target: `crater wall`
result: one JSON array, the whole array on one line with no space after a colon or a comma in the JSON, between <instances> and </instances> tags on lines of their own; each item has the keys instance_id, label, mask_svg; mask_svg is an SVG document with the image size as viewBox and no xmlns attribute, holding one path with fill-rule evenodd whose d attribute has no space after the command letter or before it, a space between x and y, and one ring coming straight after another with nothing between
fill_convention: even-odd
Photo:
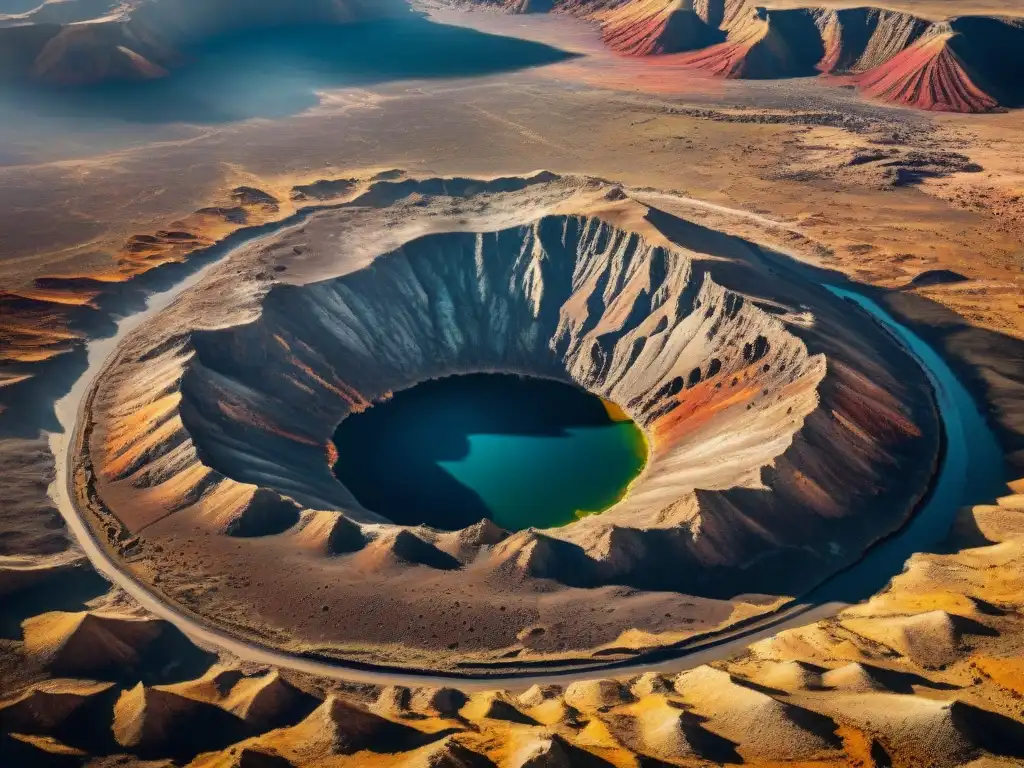
<instances>
[{"instance_id":1,"label":"crater wall","mask_svg":"<svg viewBox=\"0 0 1024 768\"><path fill-rule=\"evenodd\" d=\"M683 638L777 606L858 557L866 547L901 524L923 492L934 466L935 418L923 376L882 330L769 252L642 205L600 182L542 176L521 184L381 183L347 207L324 212L238 256L166 318L128 343L96 389L83 500L131 564L161 572L161 586L204 615L226 595L301 643L315 636L328 649L378 643L393 632L313 615L295 619L274 595L332 595L351 615L378 611L382 592L397 597L414 584L448 608L438 618L484 629L469 645L477 658L526 646L536 653L590 652L639 627L648 643ZM563 528L509 534L486 521L457 532L401 527L360 506L331 473L330 439L338 421L424 379L472 371L514 372L571 381L622 406L648 434L652 458L620 504ZM613 619L550 631L544 622L569 600L588 607L610 600L624 609ZM218 596L188 590L176 572L187 562L210 571ZM410 643L437 652L438 624L406 628ZM280 569L271 588L257 575L268 561ZM496 601L513 611L513 621L494 621ZM189 310L211 309L200 330ZM906 483L884 484L898 466ZM225 291L239 303L233 313L224 309ZM651 601L668 609L651 614Z\"/></svg>"}]
</instances>

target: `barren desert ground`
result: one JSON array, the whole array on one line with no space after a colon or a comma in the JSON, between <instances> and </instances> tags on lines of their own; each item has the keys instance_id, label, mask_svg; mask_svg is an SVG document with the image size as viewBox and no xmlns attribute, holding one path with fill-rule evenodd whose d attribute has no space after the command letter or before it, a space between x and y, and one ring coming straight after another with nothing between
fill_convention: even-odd
<instances>
[{"instance_id":1,"label":"barren desert ground","mask_svg":"<svg viewBox=\"0 0 1024 768\"><path fill-rule=\"evenodd\" d=\"M0 766L385 767L687 766L997 768L1024 765L1024 7L1010 0L895 0L872 7L820 0L29 0L0 1Z\"/></svg>"}]
</instances>

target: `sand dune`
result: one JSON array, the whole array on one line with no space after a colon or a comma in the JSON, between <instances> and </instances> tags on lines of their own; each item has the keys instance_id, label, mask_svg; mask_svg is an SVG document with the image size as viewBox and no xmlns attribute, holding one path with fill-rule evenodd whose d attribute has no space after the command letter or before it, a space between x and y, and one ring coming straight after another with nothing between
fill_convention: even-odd
<instances>
[{"instance_id":1,"label":"sand dune","mask_svg":"<svg viewBox=\"0 0 1024 768\"><path fill-rule=\"evenodd\" d=\"M709 8L701 9L688 0L677 0L667 3L662 0L644 0L634 3L626 3L600 17L604 42L612 49L623 54L639 56L683 52L705 47L721 41L725 35L717 26Z\"/></svg>"},{"instance_id":2,"label":"sand dune","mask_svg":"<svg viewBox=\"0 0 1024 768\"><path fill-rule=\"evenodd\" d=\"M779 701L766 694L738 683L726 672L707 667L681 674L675 681L675 689L697 714L707 718L705 727L739 745L738 749L745 758L768 758L795 760L806 759L838 748L841 743L835 734L836 724L829 718Z\"/></svg>"},{"instance_id":3,"label":"sand dune","mask_svg":"<svg viewBox=\"0 0 1024 768\"><path fill-rule=\"evenodd\" d=\"M110 705L113 701L103 694L113 693L113 683L52 679L38 684L11 699L0 701L0 731L24 734L55 735L62 732L73 719L88 719L88 710Z\"/></svg>"},{"instance_id":4,"label":"sand dune","mask_svg":"<svg viewBox=\"0 0 1024 768\"><path fill-rule=\"evenodd\" d=\"M50 738L13 733L1 733L0 738L0 757L14 765L39 766L43 768L75 768L81 765L88 756L86 752L70 747Z\"/></svg>"},{"instance_id":5,"label":"sand dune","mask_svg":"<svg viewBox=\"0 0 1024 768\"><path fill-rule=\"evenodd\" d=\"M182 695L167 687L147 687L140 683L135 687L123 692L114 709L113 733L118 745L142 755L188 754L229 745L245 737L247 729L241 720L212 704ZM189 736L187 742L181 738L186 732Z\"/></svg>"},{"instance_id":6,"label":"sand dune","mask_svg":"<svg viewBox=\"0 0 1024 768\"><path fill-rule=\"evenodd\" d=\"M390 753L409 750L429 740L413 728L382 718L333 696L329 697L301 723L291 727L269 732L251 742L254 746L282 756L297 764L312 763L333 755L349 755L366 750Z\"/></svg>"},{"instance_id":7,"label":"sand dune","mask_svg":"<svg viewBox=\"0 0 1024 768\"><path fill-rule=\"evenodd\" d=\"M28 556L0 555L0 597L6 596L63 575L83 570L86 565L85 557L74 548L51 555Z\"/></svg>"},{"instance_id":8,"label":"sand dune","mask_svg":"<svg viewBox=\"0 0 1024 768\"><path fill-rule=\"evenodd\" d=\"M138 664L144 649L162 633L165 625L159 620L109 612L84 612L76 613L49 613L28 619L23 626L25 647L29 653L42 660L57 673L87 676L92 673L114 669L130 669Z\"/></svg>"},{"instance_id":9,"label":"sand dune","mask_svg":"<svg viewBox=\"0 0 1024 768\"><path fill-rule=\"evenodd\" d=\"M988 605L980 615L990 624L1018 623L1017 613L1007 609L1023 592L979 563L1014 562L1024 535L1018 512L1021 493L1000 498L1001 526L986 546L930 557L931 567L912 566L887 592L837 618L786 632L734 660L681 673L673 679L650 673L628 680L607 679L564 686L535 686L516 697L505 691L464 694L454 689L390 687L377 691L376 713L367 711L353 693L304 698L310 714L293 726L267 731L277 714L293 708L297 692L276 673L247 674L226 665L215 667L198 679L168 686L135 686L120 694L111 684L64 680L37 683L14 698L0 702L0 753L60 766L62 758L80 758L72 722L112 711L117 748L142 756L182 755L171 734L189 732L191 747L217 750L194 758L191 767L338 765L352 759L365 766L618 765L640 758L678 765L709 763L769 766L798 761L839 768L870 754L900 765L957 766L1009 766L1024 755L1024 726L1005 713L1015 713L1020 672L1013 633L987 633L982 623L933 608L941 589L973 591L982 583L998 587L987 594L1003 606ZM916 613L885 617L880 611L920 604ZM952 643L956 637L970 638L973 651ZM964 520L985 515L967 509ZM863 660L843 663L842 656L856 656ZM263 733L246 739L248 727ZM972 575L950 579L948 573Z\"/></svg>"},{"instance_id":10,"label":"sand dune","mask_svg":"<svg viewBox=\"0 0 1024 768\"><path fill-rule=\"evenodd\" d=\"M203 703L214 704L239 718L254 729L269 730L294 723L287 722L298 713L311 711L315 700L284 679L276 670L257 675L247 676L236 670L214 665L205 676L196 680L160 687L162 691Z\"/></svg>"}]
</instances>

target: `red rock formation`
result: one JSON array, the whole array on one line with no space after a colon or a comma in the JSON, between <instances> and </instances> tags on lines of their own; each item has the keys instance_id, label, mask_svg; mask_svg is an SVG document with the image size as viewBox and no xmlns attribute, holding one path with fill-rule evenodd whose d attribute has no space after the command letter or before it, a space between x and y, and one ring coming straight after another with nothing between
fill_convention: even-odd
<instances>
[{"instance_id":1,"label":"red rock formation","mask_svg":"<svg viewBox=\"0 0 1024 768\"><path fill-rule=\"evenodd\" d=\"M723 40L725 35L699 14L693 0L639 0L608 13L602 21L602 34L604 42L615 51L631 56L685 52L707 47Z\"/></svg>"},{"instance_id":2,"label":"red rock formation","mask_svg":"<svg viewBox=\"0 0 1024 768\"><path fill-rule=\"evenodd\" d=\"M933 35L921 40L883 64L857 77L856 81L864 93L870 96L898 104L924 110L973 113L991 112L999 107L999 102L976 83L968 66L953 47L954 34Z\"/></svg>"}]
</instances>

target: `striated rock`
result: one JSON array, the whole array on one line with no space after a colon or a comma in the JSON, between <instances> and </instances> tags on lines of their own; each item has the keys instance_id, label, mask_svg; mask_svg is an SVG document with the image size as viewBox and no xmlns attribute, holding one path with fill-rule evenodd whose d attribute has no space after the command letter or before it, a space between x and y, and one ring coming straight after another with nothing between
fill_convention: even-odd
<instances>
[{"instance_id":1,"label":"striated rock","mask_svg":"<svg viewBox=\"0 0 1024 768\"><path fill-rule=\"evenodd\" d=\"M714 25L706 4L703 15L692 0L636 0L609 11L601 17L603 41L612 49L623 54L637 56L674 53L699 49L721 42L726 35Z\"/></svg>"},{"instance_id":2,"label":"striated rock","mask_svg":"<svg viewBox=\"0 0 1024 768\"><path fill-rule=\"evenodd\" d=\"M513 649L518 629L541 624L522 595L543 588L557 603L573 588L624 587L614 599L640 603L639 591L688 593L705 599L660 615L686 621L685 632L709 630L735 619L729 603L751 593L792 595L857 559L863 547L900 525L934 466L934 413L919 370L907 366L903 350L870 321L797 277L780 279L774 259L755 246L613 194L605 182L540 174L526 178L375 181L350 206L312 214L299 229L283 231L237 259L259 261L248 283L228 264L133 342L98 384L89 449L96 504L122 542L141 530L140 557L178 569L181 553L202 554L211 576L225 576L212 603L249 603L303 648L364 646L372 657L379 648L408 643L455 663L469 651L478 665L482 648ZM324 449L339 421L425 379L461 372L497 370L549 377L577 384L619 406L644 429L650 448L649 462L619 504L559 529L506 533L486 521L461 531L436 531L409 512L412 527L395 525L361 506L336 478ZM555 626L544 642L526 646L539 656L574 647L568 626ZM350 621L338 623L329 604L305 599L329 583L337 605L359 606ZM198 306L228 290L242 305L222 307L195 330ZM400 603L410 609L394 627L381 624L365 606ZM641 647L679 639L679 625L634 636ZM290 282L266 282L264 264L290 265ZM253 576L267 557L281 560L271 585ZM515 622L481 621L483 604L503 607ZM584 613L606 598L589 590L573 593ZM353 248L342 256L322 247L340 232ZM420 569L429 589L408 590L410 565ZM285 588L300 616L283 617ZM769 601L754 600L744 617L769 609ZM603 629L602 645L631 626ZM784 323L797 309L814 322ZM466 638L443 639L454 627L466 627ZM883 481L898 467L901 483ZM869 523L857 513L877 509Z\"/></svg>"},{"instance_id":3,"label":"striated rock","mask_svg":"<svg viewBox=\"0 0 1024 768\"><path fill-rule=\"evenodd\" d=\"M817 74L850 75L866 95L911 107L933 111L984 112L1024 104L1024 93L1020 85L1024 67L1014 53L1021 44L1024 26L1018 18L989 16L966 16L937 22L903 11L879 7L760 7L751 0L614 0L588 3L584 0L556 0L547 7L526 9L522 3L495 0L469 0L502 6L505 11L552 10L590 17L601 26L603 40L613 51L632 56L672 56L672 63L724 78L773 79Z\"/></svg>"},{"instance_id":4,"label":"striated rock","mask_svg":"<svg viewBox=\"0 0 1024 768\"><path fill-rule=\"evenodd\" d=\"M254 3L241 0L218 0L204 3L197 0L131 0L111 4L105 9L70 2L41 5L37 12L24 16L24 23L0 27L0 47L13 51L1 62L0 78L27 77L41 82L66 86L155 79L165 77L188 58L183 52L191 44L218 35L237 34L263 27L305 23L340 24L407 13L409 8L398 0L298 0L284 16L280 4L263 0ZM62 6L68 9L65 16L51 10Z\"/></svg>"},{"instance_id":5,"label":"striated rock","mask_svg":"<svg viewBox=\"0 0 1024 768\"><path fill-rule=\"evenodd\" d=\"M1024 63L1012 52L1024 42L1024 24L1018 19L975 16L965 16L934 25L918 40L893 57L858 76L855 81L865 94L907 106L936 111L971 112L989 112L1004 107L1020 106L1024 101L1024 89L1021 78L1024 73Z\"/></svg>"},{"instance_id":6,"label":"striated rock","mask_svg":"<svg viewBox=\"0 0 1024 768\"><path fill-rule=\"evenodd\" d=\"M865 95L924 110L977 113L994 111L1000 103L976 83L969 73L968 66L952 46L953 34L932 34L887 61L859 76L856 81Z\"/></svg>"},{"instance_id":7,"label":"striated rock","mask_svg":"<svg viewBox=\"0 0 1024 768\"><path fill-rule=\"evenodd\" d=\"M818 19L826 52L816 68L825 73L861 73L883 64L902 52L925 34L933 24L928 21L907 13L880 8L863 7L824 10Z\"/></svg>"}]
</instances>

